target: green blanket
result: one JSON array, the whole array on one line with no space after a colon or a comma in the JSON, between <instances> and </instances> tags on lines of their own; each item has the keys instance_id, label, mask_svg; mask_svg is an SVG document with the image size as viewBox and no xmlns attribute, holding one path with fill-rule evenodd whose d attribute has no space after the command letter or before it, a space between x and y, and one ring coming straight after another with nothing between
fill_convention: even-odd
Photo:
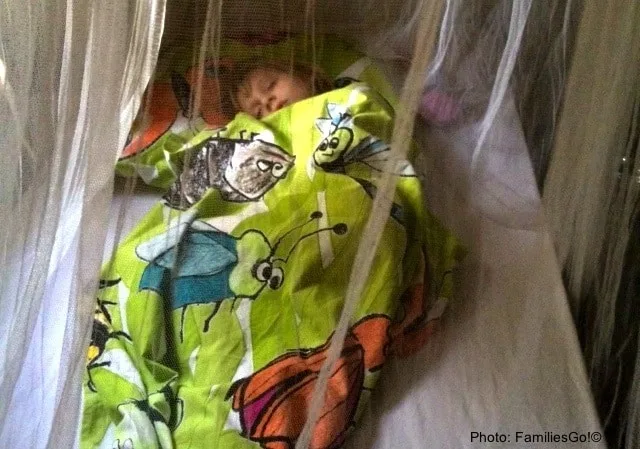
<instances>
[{"instance_id":1,"label":"green blanket","mask_svg":"<svg viewBox=\"0 0 640 449\"><path fill-rule=\"evenodd\" d=\"M369 214L381 170L387 169L388 142L392 131L393 112L388 102L363 83L354 84L292 105L260 121L241 113L223 129L201 132L155 166L156 178L171 186L163 201L155 206L121 244L111 262L103 269L85 378L82 447L129 448L293 448L305 420L305 413L341 310L358 245ZM408 163L393 165L399 179L393 205L364 291L361 297L340 358L330 378L326 402L312 440L312 448L339 448L358 418L387 356L409 354L426 341L451 290L451 270L459 253L457 243L424 209L419 180ZM425 289L438 300L435 312L425 305Z\"/></svg>"}]
</instances>

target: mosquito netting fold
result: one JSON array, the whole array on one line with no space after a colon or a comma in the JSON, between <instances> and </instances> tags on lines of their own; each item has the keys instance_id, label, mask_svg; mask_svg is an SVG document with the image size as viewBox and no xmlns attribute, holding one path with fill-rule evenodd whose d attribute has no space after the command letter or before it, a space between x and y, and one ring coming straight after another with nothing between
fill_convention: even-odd
<instances>
[{"instance_id":1,"label":"mosquito netting fold","mask_svg":"<svg viewBox=\"0 0 640 449\"><path fill-rule=\"evenodd\" d=\"M638 243L640 59L640 6L630 1L604 6L574 0L391 0L268 0L26 1L0 4L0 446L23 448L317 448L466 447L497 442L516 447L575 439L582 446L638 447Z\"/></svg>"}]
</instances>

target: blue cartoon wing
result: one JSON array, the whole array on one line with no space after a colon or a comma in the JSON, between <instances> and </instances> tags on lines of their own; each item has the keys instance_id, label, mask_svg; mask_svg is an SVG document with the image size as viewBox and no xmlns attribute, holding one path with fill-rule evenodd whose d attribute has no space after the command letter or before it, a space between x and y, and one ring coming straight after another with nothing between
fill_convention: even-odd
<instances>
[{"instance_id":1,"label":"blue cartoon wing","mask_svg":"<svg viewBox=\"0 0 640 449\"><path fill-rule=\"evenodd\" d=\"M146 266L140 281L139 290L154 290L170 301L174 309L191 304L218 302L233 296L228 280L231 273L237 264L236 239L226 234L215 231L208 231L202 232L188 230L179 245L172 247L158 256Z\"/></svg>"},{"instance_id":2,"label":"blue cartoon wing","mask_svg":"<svg viewBox=\"0 0 640 449\"><path fill-rule=\"evenodd\" d=\"M175 270L174 275L178 277L191 276L210 276L221 272L237 263L237 254L235 248L236 240L226 234L217 232L189 232L180 244L171 248L156 258L152 263L166 269ZM179 263L175 264L178 257Z\"/></svg>"}]
</instances>

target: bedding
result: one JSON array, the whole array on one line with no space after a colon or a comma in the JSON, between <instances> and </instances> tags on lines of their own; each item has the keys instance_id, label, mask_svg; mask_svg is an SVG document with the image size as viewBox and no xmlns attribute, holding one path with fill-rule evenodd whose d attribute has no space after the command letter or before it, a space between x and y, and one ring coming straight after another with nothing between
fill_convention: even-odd
<instances>
[{"instance_id":1,"label":"bedding","mask_svg":"<svg viewBox=\"0 0 640 449\"><path fill-rule=\"evenodd\" d=\"M338 39L330 35L318 37L314 47L306 36L266 32L260 35L233 36L225 39L225 44L216 56L206 55L201 67L193 62L193 55L201 52L186 45L165 49L160 59L153 82L146 91L142 109L137 117L116 165L116 172L121 176L139 176L145 183L166 189L172 178L158 179L158 168L165 168L167 155L177 151L200 131L220 128L230 121L235 114L229 94L235 68L249 61L275 61L286 63L295 55L296 62L315 67L332 79L346 78L348 74L358 74L358 79L372 84L380 94L393 101L393 94L385 79L369 60ZM195 85L201 86L196 93ZM352 70L361 67L356 73Z\"/></svg>"},{"instance_id":2,"label":"bedding","mask_svg":"<svg viewBox=\"0 0 640 449\"><path fill-rule=\"evenodd\" d=\"M331 375L326 403L312 439L313 448L336 448L342 445L366 403L388 356L409 356L429 338L452 291L452 268L463 254L455 238L424 209L419 181L409 163L387 160L388 146L394 111L388 100L364 83L356 83L292 105L260 121L242 113L222 128L200 130L173 151L162 150L162 161L151 165L147 179L169 188L162 202L155 205L119 246L113 258L104 267L97 300L92 339L87 356L81 438L83 447L135 448L206 447L279 449L293 447L305 420L305 412L340 313L360 235L367 220L379 172L391 169L400 177L394 201L374 263L339 360ZM435 301L425 304L426 290Z\"/></svg>"},{"instance_id":3,"label":"bedding","mask_svg":"<svg viewBox=\"0 0 640 449\"><path fill-rule=\"evenodd\" d=\"M392 358L383 368L380 381L357 428L344 447L356 449L434 448L471 449L486 447L539 449L574 447L597 449L606 448L601 427L594 403L551 238L547 228L533 171L514 100L507 96L486 139L487 150L476 174L471 171L472 154L481 131L479 122L454 128L423 128L416 139L424 150L414 161L416 172L424 174L423 192L430 210L463 241L468 253L457 270L455 296L441 322L441 331L418 353L407 359ZM562 435L589 436L588 441L573 443L553 442L552 438ZM508 442L486 442L486 436L497 434L511 437ZM471 437L473 432L485 434L485 441ZM536 442L525 441L525 435L538 435ZM400 74L389 79L404 79Z\"/></svg>"}]
</instances>

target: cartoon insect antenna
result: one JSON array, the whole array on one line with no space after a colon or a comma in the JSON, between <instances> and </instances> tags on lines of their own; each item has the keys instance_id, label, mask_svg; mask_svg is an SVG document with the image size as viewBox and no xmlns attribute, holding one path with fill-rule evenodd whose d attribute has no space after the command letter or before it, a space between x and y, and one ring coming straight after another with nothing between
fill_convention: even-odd
<instances>
[{"instance_id":1,"label":"cartoon insect antenna","mask_svg":"<svg viewBox=\"0 0 640 449\"><path fill-rule=\"evenodd\" d=\"M105 279L101 279L99 282L99 289L109 288L110 287L118 284L121 280L120 278L112 280Z\"/></svg>"},{"instance_id":2,"label":"cartoon insect antenna","mask_svg":"<svg viewBox=\"0 0 640 449\"><path fill-rule=\"evenodd\" d=\"M302 228L314 220L320 219L323 215L320 211L314 211L310 216L310 217L307 221L300 225L296 226L289 230L284 233L276 242L273 247L272 252L272 256L277 250L277 249L283 240L290 234L296 230Z\"/></svg>"},{"instance_id":3,"label":"cartoon insect antenna","mask_svg":"<svg viewBox=\"0 0 640 449\"><path fill-rule=\"evenodd\" d=\"M299 238L289 250L285 258L273 258L274 261L278 260L286 263L294 250L303 240L307 238L322 232L331 231L338 235L344 235L348 230L346 223L339 223L329 227L322 228L312 232L305 234ZM322 217L322 212L316 211L311 214L310 219L304 224L295 228L288 232L279 239L275 247L274 245L273 254L275 254L277 246L287 234L296 229L299 229L314 220Z\"/></svg>"},{"instance_id":4,"label":"cartoon insect antenna","mask_svg":"<svg viewBox=\"0 0 640 449\"><path fill-rule=\"evenodd\" d=\"M344 106L337 104L330 103L327 106L328 117L324 117L316 120L316 126L323 135L329 135L336 131L339 127L351 127L352 123L353 117Z\"/></svg>"}]
</instances>

